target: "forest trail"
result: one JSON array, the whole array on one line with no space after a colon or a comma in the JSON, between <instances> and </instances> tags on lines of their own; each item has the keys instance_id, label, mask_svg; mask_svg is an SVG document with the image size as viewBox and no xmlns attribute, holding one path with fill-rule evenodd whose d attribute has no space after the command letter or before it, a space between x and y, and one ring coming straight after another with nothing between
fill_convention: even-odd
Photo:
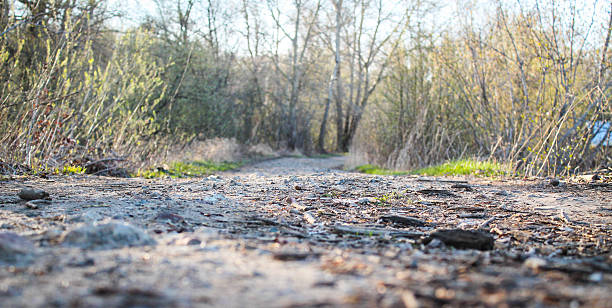
<instances>
[{"instance_id":1,"label":"forest trail","mask_svg":"<svg viewBox=\"0 0 612 308\"><path fill-rule=\"evenodd\" d=\"M55 176L47 178L19 178L0 182L0 307L406 307L426 307L511 306L608 307L612 301L612 192L609 182L587 183L562 183L556 187L544 180L513 180L497 181L481 178L435 178L411 176L374 176L339 170L345 158L284 158L271 160L205 178L167 179L114 178L89 176ZM51 201L27 203L16 196L25 185L49 192ZM458 231L444 237L440 230L482 230L467 236ZM461 249L463 245L479 249Z\"/></svg>"},{"instance_id":2,"label":"forest trail","mask_svg":"<svg viewBox=\"0 0 612 308\"><path fill-rule=\"evenodd\" d=\"M333 156L326 158L288 157L268 160L255 164L246 166L236 171L230 171L228 174L246 175L252 173L258 173L270 176L287 175L305 175L320 172L327 172L331 171L338 172L343 168L347 159L347 156Z\"/></svg>"}]
</instances>

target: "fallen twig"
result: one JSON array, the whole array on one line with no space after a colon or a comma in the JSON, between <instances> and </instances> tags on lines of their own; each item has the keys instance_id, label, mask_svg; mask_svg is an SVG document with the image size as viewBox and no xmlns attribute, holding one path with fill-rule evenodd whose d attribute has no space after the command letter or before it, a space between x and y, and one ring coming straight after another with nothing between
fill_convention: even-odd
<instances>
[{"instance_id":1,"label":"fallen twig","mask_svg":"<svg viewBox=\"0 0 612 308\"><path fill-rule=\"evenodd\" d=\"M439 189L423 189L416 192L420 194L431 195L445 196L449 196L453 197L457 195L452 192L447 190Z\"/></svg>"},{"instance_id":2,"label":"fallen twig","mask_svg":"<svg viewBox=\"0 0 612 308\"><path fill-rule=\"evenodd\" d=\"M335 233L345 234L349 234L367 236L385 236L385 235L398 237L419 238L425 235L425 232L412 231L408 231L388 229L374 228L368 228L356 227L345 225L334 225L332 228Z\"/></svg>"}]
</instances>

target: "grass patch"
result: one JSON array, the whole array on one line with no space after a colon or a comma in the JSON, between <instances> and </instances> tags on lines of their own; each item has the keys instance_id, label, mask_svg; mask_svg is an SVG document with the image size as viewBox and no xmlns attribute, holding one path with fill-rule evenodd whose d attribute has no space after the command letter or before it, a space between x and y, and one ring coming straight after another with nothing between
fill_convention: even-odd
<instances>
[{"instance_id":1,"label":"grass patch","mask_svg":"<svg viewBox=\"0 0 612 308\"><path fill-rule=\"evenodd\" d=\"M204 176L216 173L217 172L235 169L243 165L243 162L224 162L218 163L207 161L195 161L191 162L175 162L171 164L168 169L158 168L141 171L140 170L132 176L138 177L149 178L170 177L174 178L193 177Z\"/></svg>"},{"instance_id":2,"label":"grass patch","mask_svg":"<svg viewBox=\"0 0 612 308\"><path fill-rule=\"evenodd\" d=\"M357 171L368 174L383 175L403 175L412 174L417 175L440 176L470 175L483 176L500 176L508 173L508 169L503 165L499 163L484 161L480 161L473 159L463 159L446 162L442 164L409 171L397 171L386 169L371 165L363 165L356 168Z\"/></svg>"},{"instance_id":3,"label":"grass patch","mask_svg":"<svg viewBox=\"0 0 612 308\"><path fill-rule=\"evenodd\" d=\"M64 165L61 170L58 168L55 169L54 172L56 174L70 175L81 174L85 174L86 170L84 167L80 166Z\"/></svg>"},{"instance_id":4,"label":"grass patch","mask_svg":"<svg viewBox=\"0 0 612 308\"><path fill-rule=\"evenodd\" d=\"M369 164L365 164L367 165L363 165L356 167L356 171L363 173L377 175L404 175L411 174L410 172L406 171L397 171L383 168Z\"/></svg>"},{"instance_id":5,"label":"grass patch","mask_svg":"<svg viewBox=\"0 0 612 308\"><path fill-rule=\"evenodd\" d=\"M432 166L415 170L411 173L434 176L451 175L467 175L488 176L498 176L507 174L507 168L503 165L499 163L486 161L480 161L472 159L463 159L461 160L457 160L444 163L440 165Z\"/></svg>"}]
</instances>

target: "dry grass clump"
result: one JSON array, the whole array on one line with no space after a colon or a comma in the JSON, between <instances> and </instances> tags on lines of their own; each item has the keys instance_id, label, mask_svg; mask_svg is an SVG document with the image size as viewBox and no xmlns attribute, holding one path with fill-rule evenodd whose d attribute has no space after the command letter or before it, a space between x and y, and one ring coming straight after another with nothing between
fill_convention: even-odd
<instances>
[{"instance_id":1,"label":"dry grass clump","mask_svg":"<svg viewBox=\"0 0 612 308\"><path fill-rule=\"evenodd\" d=\"M165 160L168 161L207 161L219 163L222 162L236 162L259 157L275 157L280 156L278 152L274 150L269 146L264 144L258 144L250 146L239 144L235 138L218 138L202 140L196 140L186 145L173 147L169 150Z\"/></svg>"}]
</instances>

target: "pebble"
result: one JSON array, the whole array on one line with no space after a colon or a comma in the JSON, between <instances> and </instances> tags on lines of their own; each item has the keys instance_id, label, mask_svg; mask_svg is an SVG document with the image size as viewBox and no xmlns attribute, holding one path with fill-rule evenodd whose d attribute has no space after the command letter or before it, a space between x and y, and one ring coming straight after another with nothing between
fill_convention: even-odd
<instances>
[{"instance_id":1,"label":"pebble","mask_svg":"<svg viewBox=\"0 0 612 308\"><path fill-rule=\"evenodd\" d=\"M156 216L156 220L161 221L168 221L172 223L179 223L184 221L184 217L181 216L173 213L163 211Z\"/></svg>"},{"instance_id":2,"label":"pebble","mask_svg":"<svg viewBox=\"0 0 612 308\"><path fill-rule=\"evenodd\" d=\"M541 267L546 265L547 264L546 260L536 257L533 256L526 259L523 264L524 267L534 270L534 271L539 269Z\"/></svg>"},{"instance_id":3,"label":"pebble","mask_svg":"<svg viewBox=\"0 0 612 308\"><path fill-rule=\"evenodd\" d=\"M444 243L440 240L436 238L435 238L429 242L426 246L429 248L440 248L444 247Z\"/></svg>"},{"instance_id":4,"label":"pebble","mask_svg":"<svg viewBox=\"0 0 612 308\"><path fill-rule=\"evenodd\" d=\"M601 272L597 272L589 275L588 280L592 282L598 283L602 281L603 279L603 274Z\"/></svg>"},{"instance_id":5,"label":"pebble","mask_svg":"<svg viewBox=\"0 0 612 308\"><path fill-rule=\"evenodd\" d=\"M559 179L554 178L550 180L550 185L555 186L559 186L560 183Z\"/></svg>"},{"instance_id":6,"label":"pebble","mask_svg":"<svg viewBox=\"0 0 612 308\"><path fill-rule=\"evenodd\" d=\"M21 199L26 200L31 200L46 199L50 199L49 195L46 191L39 189L31 188L28 187L21 189L18 195Z\"/></svg>"},{"instance_id":7,"label":"pebble","mask_svg":"<svg viewBox=\"0 0 612 308\"><path fill-rule=\"evenodd\" d=\"M33 254L36 250L36 248L30 240L15 233L11 232L0 232L0 264L19 265L25 265L31 262L34 258Z\"/></svg>"},{"instance_id":8,"label":"pebble","mask_svg":"<svg viewBox=\"0 0 612 308\"><path fill-rule=\"evenodd\" d=\"M140 229L130 225L118 222L111 222L102 224L88 224L67 232L62 237L61 243L66 246L79 247L84 249L99 250L120 248L125 247L155 245L156 241Z\"/></svg>"},{"instance_id":9,"label":"pebble","mask_svg":"<svg viewBox=\"0 0 612 308\"><path fill-rule=\"evenodd\" d=\"M211 196L204 197L202 200L204 203L210 204L214 204L218 202L223 201L227 199L223 194L218 194L218 193Z\"/></svg>"},{"instance_id":10,"label":"pebble","mask_svg":"<svg viewBox=\"0 0 612 308\"><path fill-rule=\"evenodd\" d=\"M41 207L43 205L49 204L49 201L47 200L38 199L36 200L31 200L25 203L25 206L31 209L37 209Z\"/></svg>"},{"instance_id":11,"label":"pebble","mask_svg":"<svg viewBox=\"0 0 612 308\"><path fill-rule=\"evenodd\" d=\"M88 223L90 224L101 220L105 218L104 217L98 210L88 210L81 214L72 216L69 219L70 222L79 222Z\"/></svg>"}]
</instances>

